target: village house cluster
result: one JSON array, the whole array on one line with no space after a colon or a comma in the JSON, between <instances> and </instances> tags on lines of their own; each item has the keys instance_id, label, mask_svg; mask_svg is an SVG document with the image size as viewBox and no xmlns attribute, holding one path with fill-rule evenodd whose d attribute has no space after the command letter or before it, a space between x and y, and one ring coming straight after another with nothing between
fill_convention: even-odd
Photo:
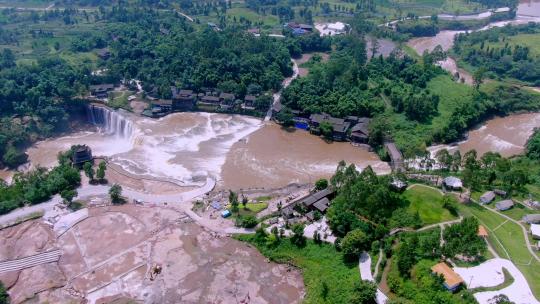
<instances>
[{"instance_id":1,"label":"village house cluster","mask_svg":"<svg viewBox=\"0 0 540 304\"><path fill-rule=\"evenodd\" d=\"M150 101L150 110L143 112L143 115L154 117L162 117L172 112L197 110L230 112L237 111L253 112L257 110L257 99L261 96L249 95L245 95L244 98L239 98L233 93L222 92L216 89L206 89L198 93L192 90L186 89L180 89L171 85L171 99L163 99L152 97L152 93L147 94ZM90 85L90 92L92 97L99 99L104 99L108 98L110 92L115 89L115 84Z\"/></svg>"},{"instance_id":2,"label":"village house cluster","mask_svg":"<svg viewBox=\"0 0 540 304\"><path fill-rule=\"evenodd\" d=\"M370 119L365 117L349 116L343 119L341 118L337 118L325 113L317 114L312 114L308 117L302 117L298 111L292 113L298 115L293 119L295 127L299 129L309 130L313 134L318 135L322 135L321 125L326 124L330 126L332 130L331 139L335 141L345 141L349 140L354 143L367 144L369 137L369 127Z\"/></svg>"},{"instance_id":3,"label":"village house cluster","mask_svg":"<svg viewBox=\"0 0 540 304\"><path fill-rule=\"evenodd\" d=\"M204 90L204 92L197 93L192 90L184 89L179 89L175 87L171 87L172 99L156 99L151 101L151 114L153 117L157 117L165 115L171 112L180 111L189 111L197 109L211 111L232 111L243 110L252 111L256 110L256 102L258 97L254 95L245 95L243 99L239 99L234 93L220 92L219 90L211 89Z\"/></svg>"}]
</instances>

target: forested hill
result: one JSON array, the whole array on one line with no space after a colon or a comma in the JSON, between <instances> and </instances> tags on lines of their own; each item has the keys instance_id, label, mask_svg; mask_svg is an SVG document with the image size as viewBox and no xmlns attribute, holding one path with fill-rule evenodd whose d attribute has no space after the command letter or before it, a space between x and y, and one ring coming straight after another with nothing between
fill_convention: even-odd
<instances>
[{"instance_id":1,"label":"forested hill","mask_svg":"<svg viewBox=\"0 0 540 304\"><path fill-rule=\"evenodd\" d=\"M424 154L427 146L437 143L449 143L459 140L468 129L495 115L505 115L517 111L531 111L540 109L540 96L518 87L499 82L480 84L475 88L455 81L449 74L432 63L445 58L446 54L439 48L431 54L425 54L422 58L414 59L397 50L387 58L377 57L369 59L363 48L364 44L362 36L353 34L336 40L335 51L327 62L314 62L307 76L297 79L283 92L282 103L292 110L298 110L306 117L314 113L325 112L333 116L343 118L351 115L371 117L369 144L375 147L381 147L384 139L393 139L406 157L413 157ZM286 113L293 113L286 109L280 118L287 118ZM380 149L380 156L385 157L384 150Z\"/></svg>"},{"instance_id":2,"label":"forested hill","mask_svg":"<svg viewBox=\"0 0 540 304\"><path fill-rule=\"evenodd\" d=\"M141 79L144 87L150 91L155 87L160 97L169 97L171 85L188 88L217 87L230 92L243 93L250 84L260 85L264 89L277 89L284 77L292 74L290 54L303 49L299 41L289 39L280 40L263 37L259 38L233 27L216 32L205 25L192 24L172 11L157 10L130 5L105 8L91 12L71 10L44 12L20 12L4 10L2 32L9 37L1 54L0 63L0 167L7 166L14 167L27 160L22 152L27 145L41 138L47 137L68 127L69 111L81 103L74 101L88 91L88 85L106 82L118 82L123 79ZM96 50L108 47L112 56L106 60L97 59L91 62L78 54L92 57ZM32 31L32 37L17 28L39 23L45 25L52 24L51 30ZM77 28L76 35L69 38L56 38L57 32ZM106 76L95 76L92 72L98 69L107 70ZM36 57L29 59L22 56L36 53Z\"/></svg>"}]
</instances>

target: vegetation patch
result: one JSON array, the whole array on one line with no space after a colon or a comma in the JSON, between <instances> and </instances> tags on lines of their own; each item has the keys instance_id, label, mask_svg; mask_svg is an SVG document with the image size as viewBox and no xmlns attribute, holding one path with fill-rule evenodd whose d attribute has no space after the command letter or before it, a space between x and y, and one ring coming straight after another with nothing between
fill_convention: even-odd
<instances>
[{"instance_id":1,"label":"vegetation patch","mask_svg":"<svg viewBox=\"0 0 540 304\"><path fill-rule=\"evenodd\" d=\"M354 293L355 283L360 282L360 276L357 262L349 264L344 263L343 253L337 251L333 246L326 244L317 244L308 240L304 247L299 247L291 243L290 239L283 239L276 247L268 247L258 242L255 236L247 235L236 236L236 237L255 246L261 253L272 261L280 263L293 265L301 269L303 274L307 294L305 299L305 303L349 303Z\"/></svg>"},{"instance_id":2,"label":"vegetation patch","mask_svg":"<svg viewBox=\"0 0 540 304\"><path fill-rule=\"evenodd\" d=\"M444 208L444 197L438 190L419 185L410 188L403 193L404 198L410 202L408 209L412 213L418 212L423 224L426 225L452 220L458 218L451 214L449 210ZM453 201L456 201L452 198Z\"/></svg>"}]
</instances>

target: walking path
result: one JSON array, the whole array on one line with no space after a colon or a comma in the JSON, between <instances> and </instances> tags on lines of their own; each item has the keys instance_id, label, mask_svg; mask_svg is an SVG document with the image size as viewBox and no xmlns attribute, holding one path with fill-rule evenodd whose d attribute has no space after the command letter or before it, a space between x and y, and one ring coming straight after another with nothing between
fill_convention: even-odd
<instances>
[{"instance_id":1,"label":"walking path","mask_svg":"<svg viewBox=\"0 0 540 304\"><path fill-rule=\"evenodd\" d=\"M45 264L58 261L60 257L61 253L59 249L45 252L30 256L12 260L4 261L0 262L0 273L8 272L13 271L18 271L24 269L33 267L38 265Z\"/></svg>"},{"instance_id":2,"label":"walking path","mask_svg":"<svg viewBox=\"0 0 540 304\"><path fill-rule=\"evenodd\" d=\"M379 253L377 262L375 266L375 271L373 275L373 277L377 278L377 277L379 270L380 264L382 260L383 254L383 250L381 249L379 249Z\"/></svg>"},{"instance_id":3,"label":"walking path","mask_svg":"<svg viewBox=\"0 0 540 304\"><path fill-rule=\"evenodd\" d=\"M454 220L447 221L433 224L425 226L416 230L418 232L419 232L431 229L437 227L438 225L441 229L442 230L444 225L445 226L455 224L460 222L464 219L463 218L461 215L458 219Z\"/></svg>"},{"instance_id":4,"label":"walking path","mask_svg":"<svg viewBox=\"0 0 540 304\"><path fill-rule=\"evenodd\" d=\"M527 230L520 222L515 220L508 216L496 210L490 208L484 205L478 204L475 200L471 199L471 201L488 210L504 218L508 221L510 221L518 225L521 229L523 233L525 240L526 245L528 250L533 257L539 262L540 262L540 258L536 253L530 242L528 235Z\"/></svg>"},{"instance_id":5,"label":"walking path","mask_svg":"<svg viewBox=\"0 0 540 304\"><path fill-rule=\"evenodd\" d=\"M269 109L265 117L264 121L268 121L272 118L273 112L274 107L280 105L280 100L282 91L291 84L292 81L299 76L299 70L298 65L294 59L290 59L293 63L293 74L292 76L285 79L282 84L282 89L280 89L277 93L273 94L273 103Z\"/></svg>"},{"instance_id":6,"label":"walking path","mask_svg":"<svg viewBox=\"0 0 540 304\"><path fill-rule=\"evenodd\" d=\"M371 272L371 258L367 252L363 252L360 257L359 259L359 263L360 279L372 282L376 284ZM384 304L388 301L388 297L378 288L377 287L376 296L376 300L378 304Z\"/></svg>"}]
</instances>

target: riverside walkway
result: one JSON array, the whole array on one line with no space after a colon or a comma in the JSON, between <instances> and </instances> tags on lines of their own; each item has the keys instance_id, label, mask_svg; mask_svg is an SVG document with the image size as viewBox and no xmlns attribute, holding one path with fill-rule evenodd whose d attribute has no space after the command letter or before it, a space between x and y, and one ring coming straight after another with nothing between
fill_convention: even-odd
<instances>
[{"instance_id":1,"label":"riverside walkway","mask_svg":"<svg viewBox=\"0 0 540 304\"><path fill-rule=\"evenodd\" d=\"M122 190L122 195L130 199L136 199L156 203L182 203L189 202L196 198L204 195L214 189L216 183L214 179L208 177L204 185L198 188L186 192L167 194L155 194L147 193L126 188ZM0 216L0 227L9 225L15 223L20 220L30 216L36 213L45 213L52 210L58 204L62 203L62 198L58 195L54 195L49 201L35 205L16 209L7 214ZM86 184L77 189L78 195L75 199L99 195L107 195L110 188L108 185L97 185L95 186Z\"/></svg>"}]
</instances>

